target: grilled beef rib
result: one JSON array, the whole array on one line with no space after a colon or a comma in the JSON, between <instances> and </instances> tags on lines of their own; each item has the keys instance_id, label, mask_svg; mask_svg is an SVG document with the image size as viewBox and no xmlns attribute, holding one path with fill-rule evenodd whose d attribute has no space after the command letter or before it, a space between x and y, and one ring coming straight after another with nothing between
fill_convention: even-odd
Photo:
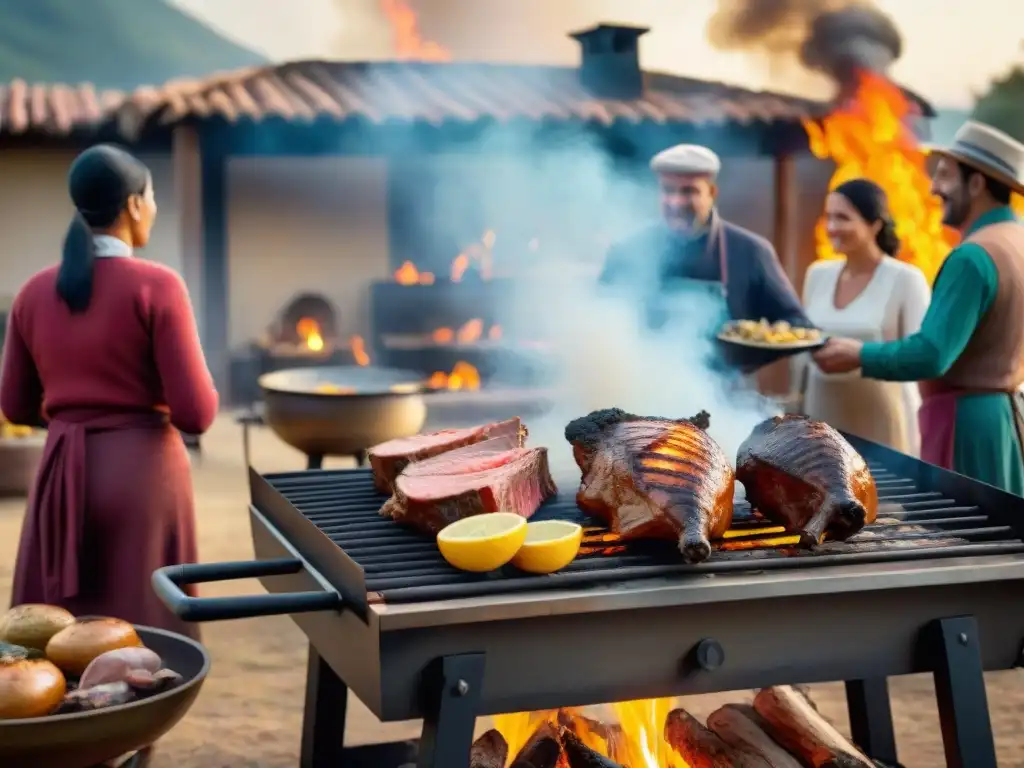
<instances>
[{"instance_id":1,"label":"grilled beef rib","mask_svg":"<svg viewBox=\"0 0 1024 768\"><path fill-rule=\"evenodd\" d=\"M518 434L488 439L411 464L395 479L393 496L382 506L381 514L410 525L428 533L435 534L449 524L469 516L492 512L513 512L529 519L543 502L558 492L549 471L547 448L520 448Z\"/></svg>"},{"instance_id":2,"label":"grilled beef rib","mask_svg":"<svg viewBox=\"0 0 1024 768\"><path fill-rule=\"evenodd\" d=\"M692 419L671 420L636 416L616 408L593 412L572 422L566 427L565 436L572 445L574 457L582 472L582 481L576 499L581 509L605 520L623 539L662 538L677 540L686 562L701 562L712 553L709 539L722 537L732 521L734 486L734 473L724 453L707 432L710 417L704 411Z\"/></svg>"},{"instance_id":3,"label":"grilled beef rib","mask_svg":"<svg viewBox=\"0 0 1024 768\"><path fill-rule=\"evenodd\" d=\"M519 448L523 446L527 433L519 418L469 428L445 430L387 441L369 449L368 456L376 488L383 493L392 493L395 478L411 463L424 460L452 450L480 442L489 438L509 436L517 438Z\"/></svg>"},{"instance_id":4,"label":"grilled beef rib","mask_svg":"<svg viewBox=\"0 0 1024 768\"><path fill-rule=\"evenodd\" d=\"M758 425L738 449L737 477L744 486L747 500L761 515L800 535L803 546L814 546L820 542L824 533L834 540L846 540L877 519L878 499L876 484L864 459L842 435L829 425L794 413L770 418Z\"/></svg>"}]
</instances>

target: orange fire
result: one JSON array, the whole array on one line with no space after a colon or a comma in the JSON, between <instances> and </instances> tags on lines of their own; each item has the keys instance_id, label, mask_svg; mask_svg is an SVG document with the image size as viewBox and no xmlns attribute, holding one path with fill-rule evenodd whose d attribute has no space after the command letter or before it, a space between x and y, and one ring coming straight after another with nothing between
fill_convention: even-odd
<instances>
[{"instance_id":1,"label":"orange fire","mask_svg":"<svg viewBox=\"0 0 1024 768\"><path fill-rule=\"evenodd\" d=\"M350 342L350 349L357 366L365 367L370 365L370 358L366 350L364 339L360 336L356 335L351 337Z\"/></svg>"},{"instance_id":2,"label":"orange fire","mask_svg":"<svg viewBox=\"0 0 1024 768\"><path fill-rule=\"evenodd\" d=\"M308 317L304 317L299 319L296 325L296 331L306 349L313 352L318 352L323 351L325 347L325 343L320 325L315 319Z\"/></svg>"},{"instance_id":3,"label":"orange fire","mask_svg":"<svg viewBox=\"0 0 1024 768\"><path fill-rule=\"evenodd\" d=\"M537 729L547 723L555 726L568 724L581 741L593 750L619 764L631 768L689 768L688 764L669 744L663 737L664 724L676 701L672 698L622 702L608 706L615 716L612 723L599 722L587 718L578 710L569 709L500 715L494 717L494 725L508 743L509 761L513 760Z\"/></svg>"},{"instance_id":4,"label":"orange fire","mask_svg":"<svg viewBox=\"0 0 1024 768\"><path fill-rule=\"evenodd\" d=\"M457 283L461 281L471 265L476 264L478 268L480 278L485 281L493 278L493 248L496 241L496 233L492 230L487 230L482 235L480 241L472 244L455 257L451 265L450 276L450 281Z\"/></svg>"},{"instance_id":5,"label":"orange fire","mask_svg":"<svg viewBox=\"0 0 1024 768\"><path fill-rule=\"evenodd\" d=\"M481 385L481 378L478 370L472 365L464 361L457 361L450 374L440 371L433 373L429 379L428 383L430 387L438 389L461 390L479 390Z\"/></svg>"},{"instance_id":6,"label":"orange fire","mask_svg":"<svg viewBox=\"0 0 1024 768\"><path fill-rule=\"evenodd\" d=\"M485 335L484 330L484 321L478 317L468 321L456 330L448 327L440 327L431 332L431 339L433 343L440 345L456 343L464 345L471 344L478 342L485 336L489 341L497 341L501 339L503 331L500 325L493 325L488 328Z\"/></svg>"},{"instance_id":7,"label":"orange fire","mask_svg":"<svg viewBox=\"0 0 1024 768\"><path fill-rule=\"evenodd\" d=\"M958 241L958 235L942 225L942 205L930 194L931 181L926 166L926 156L906 121L911 109L908 99L895 84L876 74L862 73L854 97L820 121L805 121L811 150L817 158L833 160L837 166L830 182L830 190L853 178L868 178L879 184L888 195L892 214L903 245L899 258L919 267L929 281L933 280L947 254ZM823 259L836 258L822 217L816 228L818 256Z\"/></svg>"},{"instance_id":8,"label":"orange fire","mask_svg":"<svg viewBox=\"0 0 1024 768\"><path fill-rule=\"evenodd\" d=\"M424 39L419 29L419 23L415 12L405 0L380 0L380 8L386 16L392 29L394 53L397 59L425 61L449 61L452 57L450 51L436 42Z\"/></svg>"},{"instance_id":9,"label":"orange fire","mask_svg":"<svg viewBox=\"0 0 1024 768\"><path fill-rule=\"evenodd\" d=\"M412 285L430 285L435 282L435 278L433 274L429 272L420 272L416 266L410 261L406 261L394 272L394 278L397 283L407 286Z\"/></svg>"}]
</instances>

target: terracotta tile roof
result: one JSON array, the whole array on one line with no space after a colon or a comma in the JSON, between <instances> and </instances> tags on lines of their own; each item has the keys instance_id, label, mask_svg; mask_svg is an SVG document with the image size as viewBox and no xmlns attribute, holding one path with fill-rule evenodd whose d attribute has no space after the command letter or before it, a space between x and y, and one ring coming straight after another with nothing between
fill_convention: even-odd
<instances>
[{"instance_id":1,"label":"terracotta tile roof","mask_svg":"<svg viewBox=\"0 0 1024 768\"><path fill-rule=\"evenodd\" d=\"M433 124L491 119L501 122L517 119L544 120L580 120L608 124L616 121L695 124L725 122L791 122L820 110L822 105L804 99L658 73L645 73L645 94L637 100L612 101L595 98L579 84L576 68L503 65L471 63L347 62L303 61L268 67L249 68L197 81L180 81L135 91L116 112L122 128L128 131L155 124L170 125L184 119L219 117L228 120L276 118L304 120L326 117L341 121L357 117L376 123L392 121L421 121Z\"/></svg>"},{"instance_id":2,"label":"terracotta tile roof","mask_svg":"<svg viewBox=\"0 0 1024 768\"><path fill-rule=\"evenodd\" d=\"M124 103L126 94L116 91L97 91L90 83L74 86L59 84L29 84L22 80L14 80L8 83L0 83L0 135L41 134L60 136L66 135L77 129L87 129L95 127L112 114L114 109Z\"/></svg>"}]
</instances>

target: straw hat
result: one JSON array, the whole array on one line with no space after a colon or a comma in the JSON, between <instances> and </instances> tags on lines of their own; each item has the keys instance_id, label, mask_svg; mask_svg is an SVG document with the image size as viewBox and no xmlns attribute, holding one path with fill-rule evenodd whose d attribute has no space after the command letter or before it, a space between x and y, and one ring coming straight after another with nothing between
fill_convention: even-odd
<instances>
[{"instance_id":1,"label":"straw hat","mask_svg":"<svg viewBox=\"0 0 1024 768\"><path fill-rule=\"evenodd\" d=\"M1005 133L988 125L974 121L967 121L957 132L951 145L947 147L935 146L927 147L931 154L944 155L971 167L992 178L1005 184L1017 193L1024 194L1024 145Z\"/></svg>"}]
</instances>

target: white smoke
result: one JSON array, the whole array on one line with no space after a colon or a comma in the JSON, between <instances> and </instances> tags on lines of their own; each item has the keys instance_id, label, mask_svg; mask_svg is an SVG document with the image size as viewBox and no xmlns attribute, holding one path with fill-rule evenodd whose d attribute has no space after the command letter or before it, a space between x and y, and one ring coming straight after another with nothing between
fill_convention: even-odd
<instances>
[{"instance_id":1,"label":"white smoke","mask_svg":"<svg viewBox=\"0 0 1024 768\"><path fill-rule=\"evenodd\" d=\"M594 140L562 140L556 149L536 135L524 137L523 153L515 152L529 167L525 179L531 188L503 196L503 218L509 218L509 200L522 207L521 216L538 215L538 190L560 190L565 194L556 208L555 237L520 273L515 316L501 318L509 327L532 328L532 335L550 342L553 371L545 386L555 394L554 407L543 419L530 419L531 445L548 445L554 476L565 483L578 482L578 473L562 433L567 422L593 410L616 407L642 415L681 418L706 410L711 414L711 434L733 462L739 445L755 425L779 410L750 385L711 369L708 362L714 351L720 308L710 297L690 296L672 308L672 320L656 333L645 327L638 297L627 290L612 297L596 283L606 249L593 241L595 228L611 239L637 230L658 216L653 180L646 171L638 178L614 166L608 153ZM501 179L508 193L516 184L508 174ZM664 147L650 147L651 154Z\"/></svg>"}]
</instances>

